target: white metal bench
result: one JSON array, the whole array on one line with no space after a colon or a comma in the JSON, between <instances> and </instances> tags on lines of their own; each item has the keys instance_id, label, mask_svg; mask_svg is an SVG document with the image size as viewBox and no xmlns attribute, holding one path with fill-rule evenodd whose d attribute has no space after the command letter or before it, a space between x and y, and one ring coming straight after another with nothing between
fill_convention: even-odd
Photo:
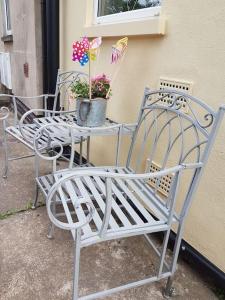
<instances>
[{"instance_id":1,"label":"white metal bench","mask_svg":"<svg viewBox=\"0 0 225 300\"><path fill-rule=\"evenodd\" d=\"M54 226L71 231L74 242L74 258L73 299L98 299L123 290L144 285L164 278L168 278L165 293L166 297L171 295L173 277L175 272L185 220L188 212L204 166L207 160L224 114L225 106L215 111L203 102L191 96L181 92L169 90L150 91L146 88L136 128L132 137L132 141L125 166L73 168L71 163L68 169L56 171L51 175L35 178L45 194L48 214L52 224L48 236L52 238ZM80 297L78 292L80 249L99 242L143 234L159 257L158 267L152 276L111 289ZM167 248L172 225L177 225L177 234L171 262L166 261ZM165 235L160 249L158 248L150 237L150 233L160 232ZM182 101L188 104L189 112L182 110ZM161 186L164 181L167 182L167 192L162 192ZM157 161L158 171L153 172L152 166L156 165ZM50 158L56 161L57 156ZM44 189L44 182L48 184ZM71 133L73 130L73 125L71 125ZM41 154L37 150L37 155Z\"/></svg>"}]
</instances>

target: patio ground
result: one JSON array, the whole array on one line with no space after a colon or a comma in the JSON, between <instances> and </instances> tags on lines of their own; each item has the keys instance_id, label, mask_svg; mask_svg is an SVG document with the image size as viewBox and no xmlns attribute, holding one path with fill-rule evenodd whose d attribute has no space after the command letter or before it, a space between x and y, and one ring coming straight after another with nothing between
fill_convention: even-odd
<instances>
[{"instance_id":1,"label":"patio ground","mask_svg":"<svg viewBox=\"0 0 225 300\"><path fill-rule=\"evenodd\" d=\"M55 239L49 241L46 237L47 229L49 223L45 207L40 207L34 211L28 210L5 218L5 213L26 208L33 199L34 191L34 175L33 158L11 162L10 167L9 178L5 181L1 176L0 184L0 300L67 300L71 298L72 276L73 242L69 233L61 230L56 230ZM150 275L154 270L154 264L155 258L148 245L143 237L137 237L108 242L82 249L81 256L81 268L80 291L82 295L91 292L116 286L123 283ZM176 295L173 299L212 300L217 298L200 276L195 273L186 263L179 261L175 282ZM161 292L165 282L150 284L136 289L132 289L112 296L106 299L153 300L163 299ZM10 139L11 147L14 153L21 154L22 148L21 144L15 143ZM2 145L0 142L0 171L3 166L3 152ZM42 165L41 172L48 172L50 166Z\"/></svg>"},{"instance_id":2,"label":"patio ground","mask_svg":"<svg viewBox=\"0 0 225 300\"><path fill-rule=\"evenodd\" d=\"M48 225L48 218L46 213L45 206L34 211L24 212L0 221L0 258L1 262L0 287L0 300L29 300L33 299L38 300L66 300L70 299L71 292L73 243L69 233L59 230L56 231L55 239L49 241L46 237ZM81 255L81 278L80 282L81 294L116 286L116 285L139 277L143 278L149 274L154 270L153 263L155 259L143 237L136 237L117 241L108 242L82 249ZM201 279L184 263L180 262L175 282L176 292L176 297L173 299L218 299ZM108 299L150 299L154 300L163 299L161 292L165 282L161 283L151 284L108 297Z\"/></svg>"}]
</instances>

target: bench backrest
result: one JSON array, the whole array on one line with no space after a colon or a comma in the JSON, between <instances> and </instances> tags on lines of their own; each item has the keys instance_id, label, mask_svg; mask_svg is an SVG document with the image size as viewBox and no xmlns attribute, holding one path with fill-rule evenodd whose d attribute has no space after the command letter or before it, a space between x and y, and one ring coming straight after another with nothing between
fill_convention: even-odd
<instances>
[{"instance_id":1,"label":"bench backrest","mask_svg":"<svg viewBox=\"0 0 225 300\"><path fill-rule=\"evenodd\" d=\"M127 167L133 169L136 173L160 171L175 165L201 163L203 167L207 160L215 138L216 134L224 113L224 107L220 107L218 111L215 111L202 101L185 93L176 90L164 89L153 91L146 89L144 95L138 119L137 126L132 139L127 161ZM187 209L190 205L193 193L195 189L201 173L201 168L193 171L189 178L185 177L185 181L183 185L186 189L183 193L183 203L181 209L181 215L185 214ZM170 185L173 178L169 177L149 183L155 188L155 193L159 192L165 196L169 193Z\"/></svg>"},{"instance_id":2,"label":"bench backrest","mask_svg":"<svg viewBox=\"0 0 225 300\"><path fill-rule=\"evenodd\" d=\"M57 103L59 100L62 108L65 104L68 104L69 100L71 97L71 86L78 80L88 80L88 76L86 73L75 71L64 71L58 70L55 93L54 103L53 110L56 110L57 106Z\"/></svg>"}]
</instances>

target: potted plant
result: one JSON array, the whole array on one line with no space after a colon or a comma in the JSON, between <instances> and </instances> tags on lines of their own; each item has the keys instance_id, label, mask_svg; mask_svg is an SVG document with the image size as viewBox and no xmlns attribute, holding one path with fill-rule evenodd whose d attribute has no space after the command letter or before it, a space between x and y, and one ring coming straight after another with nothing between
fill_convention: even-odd
<instances>
[{"instance_id":1,"label":"potted plant","mask_svg":"<svg viewBox=\"0 0 225 300\"><path fill-rule=\"evenodd\" d=\"M93 78L92 78L90 83L85 80L86 79L81 80L77 80L71 87L71 91L73 96L76 100L77 122L78 125L81 126L94 127L103 125L105 121L106 115L107 100L108 100L111 94L110 81L104 73Z\"/></svg>"},{"instance_id":2,"label":"potted plant","mask_svg":"<svg viewBox=\"0 0 225 300\"><path fill-rule=\"evenodd\" d=\"M71 87L71 91L70 100L76 99L77 121L77 125L91 127L100 126L104 124L105 120L107 101L111 93L111 87L118 73L121 66L116 68L111 81L107 78L105 74L99 75L93 78L91 75L91 63L97 60L103 38L99 37L95 38L91 41L86 37L84 37L78 41L74 41L72 46L73 50L72 55L72 61L79 62L82 67L88 64L88 81L84 80L77 80ZM112 46L111 60L111 64L116 64L123 59L127 48L128 38L124 37L116 42L116 44Z\"/></svg>"}]
</instances>

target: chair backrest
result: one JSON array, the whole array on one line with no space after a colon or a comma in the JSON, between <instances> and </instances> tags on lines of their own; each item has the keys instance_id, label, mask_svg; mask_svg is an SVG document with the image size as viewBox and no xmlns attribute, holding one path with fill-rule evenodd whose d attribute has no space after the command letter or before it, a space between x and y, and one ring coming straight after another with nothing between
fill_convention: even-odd
<instances>
[{"instance_id":1,"label":"chair backrest","mask_svg":"<svg viewBox=\"0 0 225 300\"><path fill-rule=\"evenodd\" d=\"M86 73L75 71L64 71L58 70L55 93L54 103L53 110L56 110L57 105L57 101L60 100L61 106L63 106L68 103L70 98L71 98L71 87L75 81L79 80L86 80L88 79L88 75Z\"/></svg>"},{"instance_id":2,"label":"chair backrest","mask_svg":"<svg viewBox=\"0 0 225 300\"><path fill-rule=\"evenodd\" d=\"M80 80L88 80L88 76L86 73L75 71L64 71L58 70L58 72L55 89L55 93L52 95L47 95L29 96L9 95L5 94L1 94L0 97L5 97L10 98L12 102L12 106L14 113L13 125L15 126L19 125L20 113L18 107L18 102L21 107L26 110L27 108L26 106L23 108L25 101L35 101L38 103L44 103L44 110L47 110L47 102L49 98L53 99L53 106L52 111L56 111L57 107L57 103L59 100L63 107L65 103L68 103L71 96L71 87L75 81ZM26 119L30 124L35 117L35 113L39 112L40 113L44 113L39 109L34 109L27 115ZM45 116L47 116L48 115L45 111Z\"/></svg>"},{"instance_id":3,"label":"chair backrest","mask_svg":"<svg viewBox=\"0 0 225 300\"><path fill-rule=\"evenodd\" d=\"M129 151L127 162L127 167L137 173L158 171L181 164L200 163L204 166L208 157L224 112L224 107L220 107L219 111L215 111L202 101L185 93L176 90L164 89L153 91L146 89L144 95L139 115L136 129L134 133ZM201 173L201 169L196 169L185 184L187 188L185 193L183 193L184 199L181 209L181 214L184 215L190 204L193 193L195 189ZM150 183L154 186L155 192L161 191L164 195L169 194L170 183L172 178L169 175L165 178Z\"/></svg>"}]
</instances>

